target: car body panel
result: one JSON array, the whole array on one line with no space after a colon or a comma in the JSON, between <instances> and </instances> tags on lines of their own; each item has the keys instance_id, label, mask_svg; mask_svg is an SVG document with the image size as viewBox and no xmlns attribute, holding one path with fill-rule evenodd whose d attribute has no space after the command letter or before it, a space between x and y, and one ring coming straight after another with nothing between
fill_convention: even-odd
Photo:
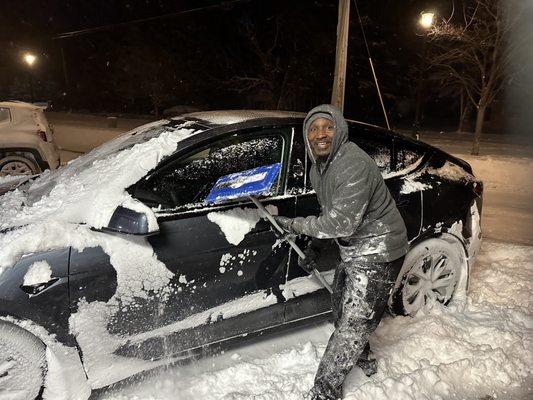
<instances>
[{"instance_id":1,"label":"car body panel","mask_svg":"<svg viewBox=\"0 0 533 400\"><path fill-rule=\"evenodd\" d=\"M26 256L22 258L12 267L0 274L0 315L8 315L18 319L34 321L38 325L46 327L48 331L56 335L63 342L70 345L75 342L68 332L68 319L70 314L68 286L69 282L68 268L70 249L59 249ZM51 270L51 278L42 282L42 287L36 284L36 293L32 294L23 289L26 274L32 265L43 261L47 263Z\"/></svg>"}]
</instances>

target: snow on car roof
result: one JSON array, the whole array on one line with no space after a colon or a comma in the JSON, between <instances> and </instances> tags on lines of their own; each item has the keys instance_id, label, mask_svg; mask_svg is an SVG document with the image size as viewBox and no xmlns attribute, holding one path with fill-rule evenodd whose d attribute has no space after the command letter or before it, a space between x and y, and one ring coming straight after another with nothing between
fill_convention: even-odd
<instances>
[{"instance_id":1,"label":"snow on car roof","mask_svg":"<svg viewBox=\"0 0 533 400\"><path fill-rule=\"evenodd\" d=\"M1 102L0 103L0 107L21 108L33 110L38 109L43 110L45 107L38 105L24 102L16 101L3 101Z\"/></svg>"},{"instance_id":2,"label":"snow on car roof","mask_svg":"<svg viewBox=\"0 0 533 400\"><path fill-rule=\"evenodd\" d=\"M209 111L189 113L181 116L178 118L192 118L202 120L211 123L211 124L224 125L239 123L255 119L270 118L304 118L306 114L301 112L269 110L218 110L216 111Z\"/></svg>"}]
</instances>

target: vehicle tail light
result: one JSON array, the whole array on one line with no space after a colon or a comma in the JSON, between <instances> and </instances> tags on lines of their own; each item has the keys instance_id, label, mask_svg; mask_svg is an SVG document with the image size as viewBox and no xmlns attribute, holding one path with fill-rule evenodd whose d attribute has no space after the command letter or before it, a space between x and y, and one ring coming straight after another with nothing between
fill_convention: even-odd
<instances>
[{"instance_id":1,"label":"vehicle tail light","mask_svg":"<svg viewBox=\"0 0 533 400\"><path fill-rule=\"evenodd\" d=\"M474 193L479 197L481 197L483 193L483 182L481 181L475 181L473 187Z\"/></svg>"},{"instance_id":2,"label":"vehicle tail light","mask_svg":"<svg viewBox=\"0 0 533 400\"><path fill-rule=\"evenodd\" d=\"M46 132L42 130L39 130L38 133L39 137L44 141L47 142L47 139Z\"/></svg>"}]
</instances>

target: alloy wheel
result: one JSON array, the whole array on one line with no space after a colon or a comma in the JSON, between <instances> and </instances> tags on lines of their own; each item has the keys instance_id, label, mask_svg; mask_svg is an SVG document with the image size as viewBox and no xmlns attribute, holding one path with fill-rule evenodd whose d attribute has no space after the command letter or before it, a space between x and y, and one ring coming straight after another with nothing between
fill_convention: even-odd
<instances>
[{"instance_id":1,"label":"alloy wheel","mask_svg":"<svg viewBox=\"0 0 533 400\"><path fill-rule=\"evenodd\" d=\"M441 253L428 254L417 262L407 274L403 288L403 306L407 314L412 315L426 304L429 305L437 301L443 304L448 303L452 297L459 279L459 275L457 268L445 254Z\"/></svg>"}]
</instances>

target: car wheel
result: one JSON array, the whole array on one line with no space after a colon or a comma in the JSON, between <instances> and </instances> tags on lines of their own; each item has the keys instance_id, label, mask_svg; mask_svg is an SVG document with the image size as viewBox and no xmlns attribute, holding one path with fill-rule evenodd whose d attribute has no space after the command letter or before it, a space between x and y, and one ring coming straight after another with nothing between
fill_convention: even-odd
<instances>
[{"instance_id":1,"label":"car wheel","mask_svg":"<svg viewBox=\"0 0 533 400\"><path fill-rule=\"evenodd\" d=\"M25 330L17 326L6 322L0 321L0 399L21 400L32 400L38 397L41 393L43 386L46 369L45 345L33 335Z\"/></svg>"},{"instance_id":2,"label":"car wheel","mask_svg":"<svg viewBox=\"0 0 533 400\"><path fill-rule=\"evenodd\" d=\"M8 155L0 158L0 176L13 175L34 175L41 172L37 164L32 160L26 157L18 155Z\"/></svg>"},{"instance_id":3,"label":"car wheel","mask_svg":"<svg viewBox=\"0 0 533 400\"><path fill-rule=\"evenodd\" d=\"M413 315L427 304L438 302L446 305L460 291L466 291L467 266L465 254L461 244L455 238L441 237L439 238L432 238L418 244L410 250L406 257L389 302L390 309L393 314L404 315Z\"/></svg>"}]
</instances>

